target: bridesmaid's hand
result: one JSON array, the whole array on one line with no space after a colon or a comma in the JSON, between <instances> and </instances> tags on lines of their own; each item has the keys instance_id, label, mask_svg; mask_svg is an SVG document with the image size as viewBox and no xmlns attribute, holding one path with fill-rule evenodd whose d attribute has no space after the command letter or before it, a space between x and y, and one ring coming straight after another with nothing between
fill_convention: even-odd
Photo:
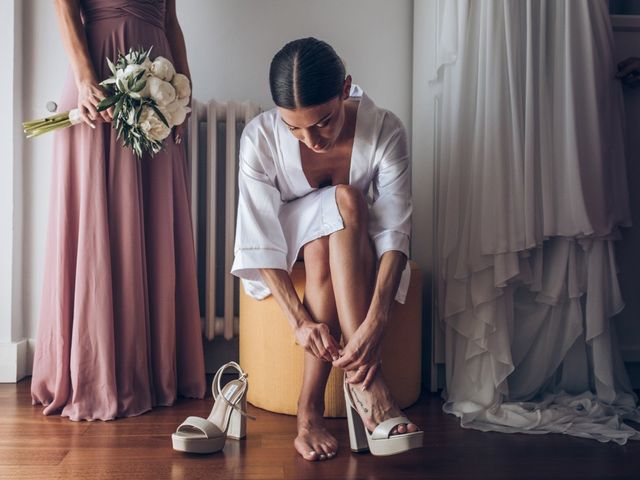
<instances>
[{"instance_id":1,"label":"bridesmaid's hand","mask_svg":"<svg viewBox=\"0 0 640 480\"><path fill-rule=\"evenodd\" d=\"M100 116L104 122L111 122L112 118L113 109L111 108L105 111L97 112L97 106L99 102L105 98L105 91L94 81L84 81L79 84L78 89L78 109L82 120L92 128L96 128L94 122Z\"/></svg>"},{"instance_id":2,"label":"bridesmaid's hand","mask_svg":"<svg viewBox=\"0 0 640 480\"><path fill-rule=\"evenodd\" d=\"M175 144L181 144L183 139L184 139L185 129L185 125L187 121L186 119L183 123L174 127L173 137Z\"/></svg>"}]
</instances>

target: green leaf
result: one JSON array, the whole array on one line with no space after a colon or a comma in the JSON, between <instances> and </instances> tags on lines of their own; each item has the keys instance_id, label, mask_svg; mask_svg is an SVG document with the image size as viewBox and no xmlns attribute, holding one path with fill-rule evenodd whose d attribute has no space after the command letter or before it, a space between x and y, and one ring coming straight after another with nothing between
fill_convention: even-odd
<instances>
[{"instance_id":1,"label":"green leaf","mask_svg":"<svg viewBox=\"0 0 640 480\"><path fill-rule=\"evenodd\" d=\"M107 57L107 59L106 59L110 70L114 76L116 73L116 68L112 61Z\"/></svg>"},{"instance_id":2,"label":"green leaf","mask_svg":"<svg viewBox=\"0 0 640 480\"><path fill-rule=\"evenodd\" d=\"M134 77L134 84L139 82L142 78L147 72L143 69Z\"/></svg>"},{"instance_id":3,"label":"green leaf","mask_svg":"<svg viewBox=\"0 0 640 480\"><path fill-rule=\"evenodd\" d=\"M145 88L147 81L146 79L141 79L134 84L131 90L136 93L139 92Z\"/></svg>"},{"instance_id":4,"label":"green leaf","mask_svg":"<svg viewBox=\"0 0 640 480\"><path fill-rule=\"evenodd\" d=\"M169 126L168 122L164 116L154 103L150 103L149 104L153 109L159 117L164 124L169 128Z\"/></svg>"},{"instance_id":5,"label":"green leaf","mask_svg":"<svg viewBox=\"0 0 640 480\"><path fill-rule=\"evenodd\" d=\"M119 121L119 115L123 105L125 97L124 95L121 95L117 102L115 107L114 110L114 118L117 118Z\"/></svg>"},{"instance_id":6,"label":"green leaf","mask_svg":"<svg viewBox=\"0 0 640 480\"><path fill-rule=\"evenodd\" d=\"M106 98L99 102L97 106L96 105L96 110L99 112L103 111L109 108L115 104L119 101L122 95L123 94L117 94Z\"/></svg>"}]
</instances>

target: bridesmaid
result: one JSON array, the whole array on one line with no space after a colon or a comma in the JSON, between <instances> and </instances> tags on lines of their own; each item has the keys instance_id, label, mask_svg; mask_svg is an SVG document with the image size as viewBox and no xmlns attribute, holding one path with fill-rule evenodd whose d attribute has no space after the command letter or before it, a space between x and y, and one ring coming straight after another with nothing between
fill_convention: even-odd
<instances>
[{"instance_id":1,"label":"bridesmaid","mask_svg":"<svg viewBox=\"0 0 640 480\"><path fill-rule=\"evenodd\" d=\"M96 113L96 105L105 95L98 82L110 75L105 57L113 58L132 47L152 48L151 58L161 55L172 61L177 71L189 76L185 44L176 15L175 0L56 0L56 11L71 70L60 101L61 109L81 108L84 123L55 133L43 291L31 389L34 404L44 404L44 414L59 413L73 420L111 419L142 414L157 405L172 405L178 396L204 397L205 381L194 250L182 129L177 127L159 154L137 160L131 150L123 148L110 124L111 112Z\"/></svg>"}]
</instances>

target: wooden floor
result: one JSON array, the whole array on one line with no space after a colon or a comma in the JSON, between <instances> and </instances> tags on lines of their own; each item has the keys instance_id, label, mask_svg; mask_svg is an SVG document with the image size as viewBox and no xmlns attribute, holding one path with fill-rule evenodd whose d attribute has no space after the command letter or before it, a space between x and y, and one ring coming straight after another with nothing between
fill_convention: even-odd
<instances>
[{"instance_id":1,"label":"wooden floor","mask_svg":"<svg viewBox=\"0 0 640 480\"><path fill-rule=\"evenodd\" d=\"M185 455L171 450L170 434L187 415L207 416L212 400L182 400L174 407L157 409L139 417L106 422L73 422L57 416L43 417L40 406L31 406L28 379L16 384L0 384L0 479L162 479L166 478L203 479L467 479L481 478L510 479L640 479L640 442L631 442L624 446L559 435L534 435L483 433L459 428L457 418L441 413L441 400L436 396L427 394L406 413L426 430L425 448L392 457L374 457L368 454L352 454L348 446L346 419L329 419L329 427L337 437L341 447L335 460L313 463L302 460L293 450L292 443L295 433L295 417L270 413L250 406L250 410L259 420L249 423L247 438L241 441L228 440L223 452L206 456Z\"/></svg>"}]
</instances>

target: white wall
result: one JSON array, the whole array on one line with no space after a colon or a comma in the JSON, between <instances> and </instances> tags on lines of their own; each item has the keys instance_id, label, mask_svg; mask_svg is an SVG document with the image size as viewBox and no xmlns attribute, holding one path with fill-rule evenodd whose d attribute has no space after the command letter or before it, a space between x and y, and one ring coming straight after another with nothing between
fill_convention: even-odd
<instances>
[{"instance_id":1,"label":"white wall","mask_svg":"<svg viewBox=\"0 0 640 480\"><path fill-rule=\"evenodd\" d=\"M265 106L272 106L268 85L268 68L272 57L288 40L307 36L315 36L330 43L346 62L349 72L377 103L394 111L409 126L411 117L412 0L213 0L178 0L179 19L184 30L194 82L194 95L201 99L242 100L249 98Z\"/></svg>"},{"instance_id":2,"label":"white wall","mask_svg":"<svg viewBox=\"0 0 640 480\"><path fill-rule=\"evenodd\" d=\"M44 245L46 233L48 208L50 166L52 142L51 136L45 136L23 142L23 152L24 178L23 183L24 221L23 292L23 318L22 322L25 336L32 339L36 336L44 260ZM59 35L52 1L44 0L25 0L23 4L22 22L24 59L23 72L23 115L25 119L39 118L51 114L45 110L46 101L57 100L66 75L67 64Z\"/></svg>"},{"instance_id":3,"label":"white wall","mask_svg":"<svg viewBox=\"0 0 640 480\"><path fill-rule=\"evenodd\" d=\"M412 46L412 0L178 0L178 16L185 35L194 86L194 96L199 99L238 100L250 99L266 107L272 106L268 88L268 66L273 55L286 41L305 36L315 36L329 42L346 61L349 72L377 103L395 112L405 123L406 127L411 128ZM31 338L36 336L41 287L49 186L51 137L42 137L26 142L24 153L24 322L24 335ZM57 99L66 75L66 61L56 24L52 0L24 0L24 117L31 118L46 115L45 105L48 100ZM421 245L423 241L419 236L414 239L414 245Z\"/></svg>"},{"instance_id":4,"label":"white wall","mask_svg":"<svg viewBox=\"0 0 640 480\"><path fill-rule=\"evenodd\" d=\"M0 311L0 382L12 382L22 377L27 369L27 343L24 337L22 318L22 234L23 203L22 188L23 175L21 130L20 123L22 115L22 27L21 23L22 7L20 0L3 0L0 12L0 56L3 66L0 72L0 92L8 92L1 102L0 119L0 221Z\"/></svg>"}]
</instances>

